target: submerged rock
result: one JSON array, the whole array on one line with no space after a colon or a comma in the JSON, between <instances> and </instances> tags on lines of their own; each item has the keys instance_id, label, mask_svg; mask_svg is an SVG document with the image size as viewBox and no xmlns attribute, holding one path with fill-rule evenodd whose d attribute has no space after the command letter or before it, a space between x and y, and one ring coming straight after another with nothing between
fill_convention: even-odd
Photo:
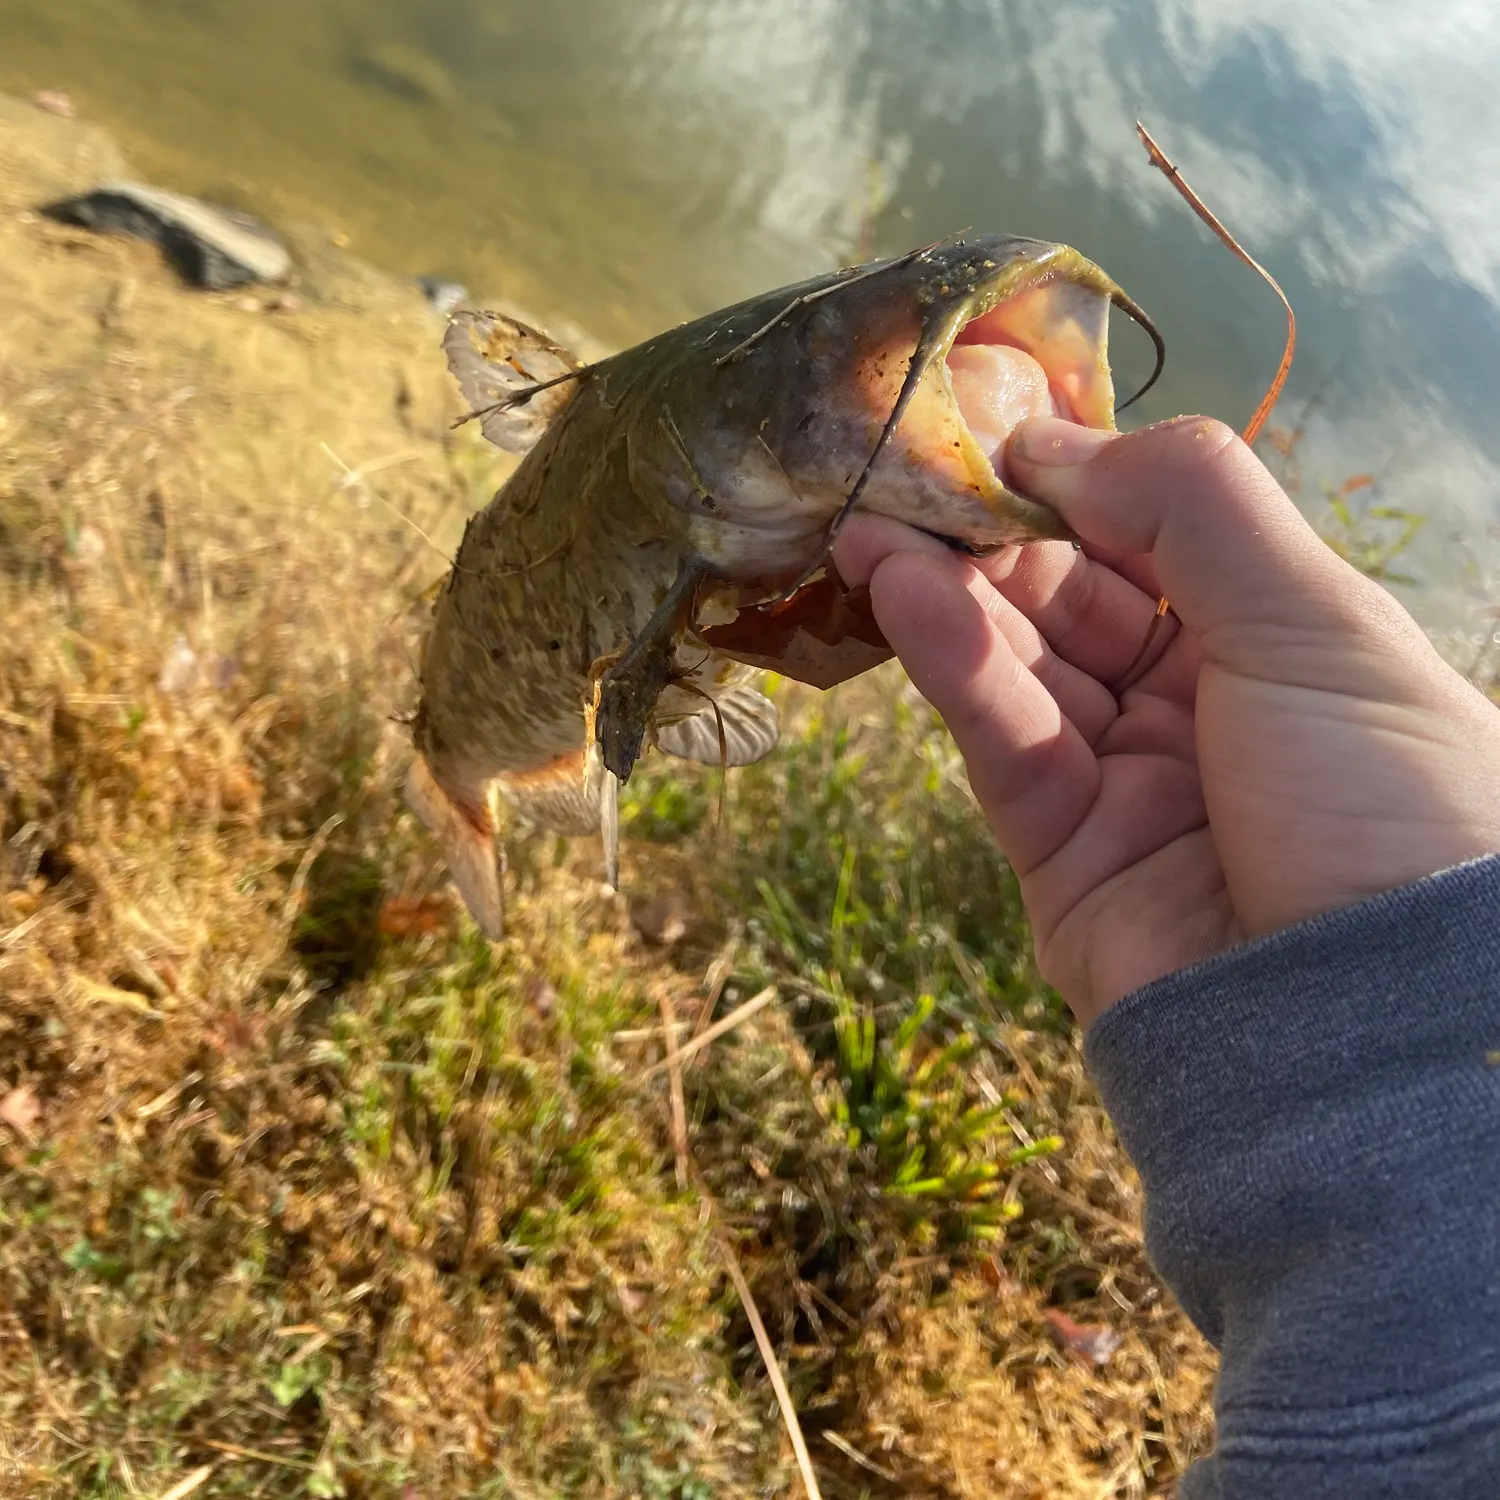
<instances>
[{"instance_id":1,"label":"submerged rock","mask_svg":"<svg viewBox=\"0 0 1500 1500\"><path fill-rule=\"evenodd\" d=\"M417 283L430 307L441 315L447 315L465 302L470 294L463 284L441 276L426 275L417 278Z\"/></svg>"},{"instance_id":2,"label":"submerged rock","mask_svg":"<svg viewBox=\"0 0 1500 1500\"><path fill-rule=\"evenodd\" d=\"M40 90L32 95L32 103L36 108L65 119L73 119L76 115L75 106L70 96L65 92L54 90Z\"/></svg>"},{"instance_id":3,"label":"submerged rock","mask_svg":"<svg viewBox=\"0 0 1500 1500\"><path fill-rule=\"evenodd\" d=\"M249 216L176 193L132 182L114 181L46 206L42 211L55 220L101 231L127 234L155 242L186 280L212 291L253 283L283 280L292 267L288 250L267 226Z\"/></svg>"},{"instance_id":4,"label":"submerged rock","mask_svg":"<svg viewBox=\"0 0 1500 1500\"><path fill-rule=\"evenodd\" d=\"M430 106L447 106L456 103L457 93L451 75L438 60L420 49L397 43L384 43L359 51L349 58L347 66L352 76L360 82L406 102Z\"/></svg>"}]
</instances>

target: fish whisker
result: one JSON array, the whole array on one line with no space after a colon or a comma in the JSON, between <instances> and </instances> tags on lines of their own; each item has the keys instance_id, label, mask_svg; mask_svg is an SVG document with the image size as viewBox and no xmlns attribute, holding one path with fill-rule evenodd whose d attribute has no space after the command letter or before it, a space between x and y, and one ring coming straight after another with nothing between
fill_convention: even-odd
<instances>
[{"instance_id":1,"label":"fish whisker","mask_svg":"<svg viewBox=\"0 0 1500 1500\"><path fill-rule=\"evenodd\" d=\"M484 407L473 409L450 422L450 430L454 430L476 419L481 420L488 415L513 409L528 402L542 392L569 381L580 380L594 371L599 366L597 362L517 390Z\"/></svg>"},{"instance_id":2,"label":"fish whisker","mask_svg":"<svg viewBox=\"0 0 1500 1500\"><path fill-rule=\"evenodd\" d=\"M904 268L945 243L946 238L913 251L895 260L851 272L840 272L837 279L831 284L794 298L773 317L726 353L713 361L713 368L720 368L741 356L797 309L878 275Z\"/></svg>"}]
</instances>

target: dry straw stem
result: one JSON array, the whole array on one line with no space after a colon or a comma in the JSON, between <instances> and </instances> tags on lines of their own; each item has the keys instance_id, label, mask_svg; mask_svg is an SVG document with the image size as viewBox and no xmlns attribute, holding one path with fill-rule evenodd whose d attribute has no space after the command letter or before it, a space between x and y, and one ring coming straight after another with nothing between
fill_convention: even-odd
<instances>
[{"instance_id":1,"label":"dry straw stem","mask_svg":"<svg viewBox=\"0 0 1500 1500\"><path fill-rule=\"evenodd\" d=\"M311 870L335 829L344 821L343 814L336 813L329 816L319 828L302 855L288 890L283 909L283 920L289 936L300 913Z\"/></svg>"},{"instance_id":2,"label":"dry straw stem","mask_svg":"<svg viewBox=\"0 0 1500 1500\"><path fill-rule=\"evenodd\" d=\"M676 1179L679 1190L686 1191L689 1185L689 1141L681 1058L677 1038L678 1027L670 987L664 985L658 993L670 1086L671 1132L674 1153Z\"/></svg>"},{"instance_id":3,"label":"dry straw stem","mask_svg":"<svg viewBox=\"0 0 1500 1500\"><path fill-rule=\"evenodd\" d=\"M672 1134L678 1186L685 1191L693 1169L686 1114L682 1067L684 1057L700 1051L776 999L776 987L770 985L700 1035L686 1048L678 1047L676 1018L669 990L664 986L659 996L666 1056L664 1063L648 1072L648 1078L665 1066L670 1075ZM773 1388L809 1500L821 1500L821 1494L797 1413L773 1346L731 1243L719 1227L714 1236L726 1269L742 1305ZM705 1185L699 1184L710 1213L716 1215L716 1207Z\"/></svg>"},{"instance_id":4,"label":"dry straw stem","mask_svg":"<svg viewBox=\"0 0 1500 1500\"><path fill-rule=\"evenodd\" d=\"M770 1004L777 998L778 989L773 985L766 987L675 1052L675 1062L679 1066ZM642 1076L642 1082L648 1081L668 1068L674 1059L670 1053L668 1058L648 1068Z\"/></svg>"},{"instance_id":5,"label":"dry straw stem","mask_svg":"<svg viewBox=\"0 0 1500 1500\"><path fill-rule=\"evenodd\" d=\"M717 1237L725 1267L742 1304L773 1387L809 1500L821 1500L821 1494L793 1401L765 1326L731 1244L721 1233Z\"/></svg>"},{"instance_id":6,"label":"dry straw stem","mask_svg":"<svg viewBox=\"0 0 1500 1500\"><path fill-rule=\"evenodd\" d=\"M1256 272L1274 291L1285 309L1287 320L1287 334L1281 359L1276 373L1241 435L1246 445L1253 445L1280 397L1292 364L1296 343L1296 320L1290 301L1271 273L1248 253L1189 185L1141 122L1137 120L1136 129L1152 165L1163 172L1176 190L1200 218L1237 258ZM1169 599L1162 596L1138 652L1115 687L1116 695L1122 693L1143 675L1148 663L1147 653L1170 607Z\"/></svg>"},{"instance_id":7,"label":"dry straw stem","mask_svg":"<svg viewBox=\"0 0 1500 1500\"><path fill-rule=\"evenodd\" d=\"M158 1500L184 1500L202 1486L214 1473L216 1465L206 1464L192 1471L181 1480L159 1495Z\"/></svg>"},{"instance_id":8,"label":"dry straw stem","mask_svg":"<svg viewBox=\"0 0 1500 1500\"><path fill-rule=\"evenodd\" d=\"M223 1441L198 1437L197 1442L202 1446L240 1459L268 1464L273 1466L313 1473L316 1466L310 1463Z\"/></svg>"},{"instance_id":9,"label":"dry straw stem","mask_svg":"<svg viewBox=\"0 0 1500 1500\"><path fill-rule=\"evenodd\" d=\"M1188 184L1142 123L1137 120L1136 127L1139 137L1146 149L1151 165L1161 170L1194 211L1235 256L1257 273L1274 291L1285 309L1287 320L1287 334L1282 356L1276 373L1241 436L1247 445L1253 445L1280 396L1292 364L1296 345L1296 321L1293 309L1285 293L1271 273L1247 252Z\"/></svg>"},{"instance_id":10,"label":"dry straw stem","mask_svg":"<svg viewBox=\"0 0 1500 1500\"><path fill-rule=\"evenodd\" d=\"M810 1500L822 1498L794 1404L772 1344L733 1247L721 1228L715 1228L715 1238L724 1264L746 1314L775 1395ZM676 1018L669 989L663 986L659 997L666 1057L663 1064L670 1073L672 1133L678 1188L686 1190L693 1172L685 1104L682 1064L690 1050L678 1047ZM776 987L770 985L700 1035L689 1046L699 1051L776 999ZM711 1215L718 1212L705 1184L699 1186Z\"/></svg>"}]
</instances>

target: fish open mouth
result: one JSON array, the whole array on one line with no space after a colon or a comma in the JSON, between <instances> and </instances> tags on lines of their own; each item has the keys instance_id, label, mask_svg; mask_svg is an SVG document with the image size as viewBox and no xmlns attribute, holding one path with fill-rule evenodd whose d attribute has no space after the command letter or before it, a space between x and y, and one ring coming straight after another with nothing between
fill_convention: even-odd
<instances>
[{"instance_id":1,"label":"fish open mouth","mask_svg":"<svg viewBox=\"0 0 1500 1500\"><path fill-rule=\"evenodd\" d=\"M941 371L962 422L964 458L972 469L983 463L1002 487L1006 485L1004 451L1012 433L1026 419L1051 416L1110 431L1114 427L1114 389L1107 356L1107 324L1111 298L1095 287L1056 279L1027 286L961 327L947 353Z\"/></svg>"}]
</instances>

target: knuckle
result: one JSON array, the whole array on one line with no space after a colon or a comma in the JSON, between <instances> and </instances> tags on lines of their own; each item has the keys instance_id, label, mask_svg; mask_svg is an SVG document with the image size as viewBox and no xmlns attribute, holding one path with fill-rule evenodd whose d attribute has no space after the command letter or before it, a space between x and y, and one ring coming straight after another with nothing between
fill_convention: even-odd
<instances>
[{"instance_id":1,"label":"knuckle","mask_svg":"<svg viewBox=\"0 0 1500 1500\"><path fill-rule=\"evenodd\" d=\"M1163 446L1168 460L1182 467L1208 467L1219 469L1238 466L1250 453L1233 428L1217 418L1202 416L1183 417L1163 426Z\"/></svg>"}]
</instances>

